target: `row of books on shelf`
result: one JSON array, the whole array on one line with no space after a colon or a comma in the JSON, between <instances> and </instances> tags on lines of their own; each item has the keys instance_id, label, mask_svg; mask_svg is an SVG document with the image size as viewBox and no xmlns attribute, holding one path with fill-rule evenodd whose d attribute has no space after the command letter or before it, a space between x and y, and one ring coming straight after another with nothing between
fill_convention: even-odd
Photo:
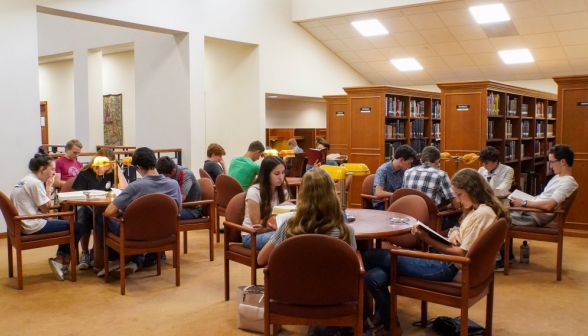
<instances>
[{"instance_id":1,"label":"row of books on shelf","mask_svg":"<svg viewBox=\"0 0 588 336\"><path fill-rule=\"evenodd\" d=\"M507 109L507 116L516 116L517 114L517 98L510 99L509 96L510 95L506 95L508 104Z\"/></svg>"},{"instance_id":2,"label":"row of books on shelf","mask_svg":"<svg viewBox=\"0 0 588 336\"><path fill-rule=\"evenodd\" d=\"M427 146L427 140L425 139L412 139L410 143L410 147L413 148L418 155L419 158L421 153L423 149Z\"/></svg>"},{"instance_id":3,"label":"row of books on shelf","mask_svg":"<svg viewBox=\"0 0 588 336\"><path fill-rule=\"evenodd\" d=\"M547 136L554 136L554 125L552 124L547 124L547 127L546 132Z\"/></svg>"},{"instance_id":4,"label":"row of books on shelf","mask_svg":"<svg viewBox=\"0 0 588 336\"><path fill-rule=\"evenodd\" d=\"M494 138L494 130L495 122L491 120L488 120L487 125L487 139L489 139L489 140Z\"/></svg>"},{"instance_id":5,"label":"row of books on shelf","mask_svg":"<svg viewBox=\"0 0 588 336\"><path fill-rule=\"evenodd\" d=\"M544 156L545 154L545 144L544 142L539 140L535 140L534 145L534 155L537 156Z\"/></svg>"},{"instance_id":6,"label":"row of books on shelf","mask_svg":"<svg viewBox=\"0 0 588 336\"><path fill-rule=\"evenodd\" d=\"M410 117L424 117L425 115L425 102L423 101L418 101L412 100L409 105L410 109Z\"/></svg>"},{"instance_id":7,"label":"row of books on shelf","mask_svg":"<svg viewBox=\"0 0 588 336\"><path fill-rule=\"evenodd\" d=\"M384 134L386 139L394 139L405 138L405 122L403 121L398 120L395 122L390 124L386 124L385 127L385 134Z\"/></svg>"},{"instance_id":8,"label":"row of books on shelf","mask_svg":"<svg viewBox=\"0 0 588 336\"><path fill-rule=\"evenodd\" d=\"M431 138L434 140L436 139L440 139L441 133L441 124L439 123L433 123L432 126Z\"/></svg>"},{"instance_id":9,"label":"row of books on shelf","mask_svg":"<svg viewBox=\"0 0 588 336\"><path fill-rule=\"evenodd\" d=\"M487 115L500 116L500 95L496 93L490 93L487 97ZM545 118L547 112L547 118L553 118L553 106L545 106L547 102L540 102L542 101L536 103L535 108L535 118ZM517 116L517 108L518 98L510 99L510 95L506 95L507 104L506 109L506 116ZM523 103L521 106L521 116L525 117L528 116L529 106Z\"/></svg>"},{"instance_id":10,"label":"row of books on shelf","mask_svg":"<svg viewBox=\"0 0 588 336\"><path fill-rule=\"evenodd\" d=\"M384 114L388 117L403 117L405 116L404 111L404 100L391 96L386 96L385 100L386 106L386 114Z\"/></svg>"},{"instance_id":11,"label":"row of books on shelf","mask_svg":"<svg viewBox=\"0 0 588 336\"><path fill-rule=\"evenodd\" d=\"M405 102L402 98L391 96L385 96L385 117L405 117ZM425 117L425 101L410 100L409 105L409 116L415 118ZM431 111L432 118L441 118L441 102L438 100L433 100Z\"/></svg>"},{"instance_id":12,"label":"row of books on shelf","mask_svg":"<svg viewBox=\"0 0 588 336\"><path fill-rule=\"evenodd\" d=\"M522 137L529 137L530 135L529 130L530 132L530 121L528 120L524 120L521 125L521 131Z\"/></svg>"},{"instance_id":13,"label":"row of books on shelf","mask_svg":"<svg viewBox=\"0 0 588 336\"><path fill-rule=\"evenodd\" d=\"M497 116L501 114L499 114L500 108L499 110L500 102L500 95L495 93L490 93L487 97L487 105L486 103L487 109L487 114Z\"/></svg>"},{"instance_id":14,"label":"row of books on shelf","mask_svg":"<svg viewBox=\"0 0 588 336\"><path fill-rule=\"evenodd\" d=\"M398 147L402 145L402 142L396 141L395 142L391 142L385 143L385 161L388 161L393 159L394 157L395 151Z\"/></svg>"},{"instance_id":15,"label":"row of books on shelf","mask_svg":"<svg viewBox=\"0 0 588 336\"><path fill-rule=\"evenodd\" d=\"M509 120L507 120L505 124L505 138L511 138L513 134L513 125L511 121Z\"/></svg>"},{"instance_id":16,"label":"row of books on shelf","mask_svg":"<svg viewBox=\"0 0 588 336\"><path fill-rule=\"evenodd\" d=\"M538 120L535 126L535 131L536 137L541 137L545 136L544 129L544 122Z\"/></svg>"},{"instance_id":17,"label":"row of books on shelf","mask_svg":"<svg viewBox=\"0 0 588 336\"><path fill-rule=\"evenodd\" d=\"M434 100L432 105L432 118L441 118L441 102L438 100Z\"/></svg>"},{"instance_id":18,"label":"row of books on shelf","mask_svg":"<svg viewBox=\"0 0 588 336\"><path fill-rule=\"evenodd\" d=\"M411 129L410 134L411 138L422 138L424 135L424 128L425 126L424 119L418 119L410 122L411 126Z\"/></svg>"},{"instance_id":19,"label":"row of books on shelf","mask_svg":"<svg viewBox=\"0 0 588 336\"><path fill-rule=\"evenodd\" d=\"M516 158L516 145L517 141L506 141L505 148L505 159L506 161L515 160Z\"/></svg>"}]
</instances>

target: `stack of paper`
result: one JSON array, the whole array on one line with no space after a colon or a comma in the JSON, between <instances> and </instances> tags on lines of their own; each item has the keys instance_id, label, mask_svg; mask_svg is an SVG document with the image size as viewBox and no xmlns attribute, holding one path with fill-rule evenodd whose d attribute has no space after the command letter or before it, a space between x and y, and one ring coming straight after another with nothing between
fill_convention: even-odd
<instances>
[{"instance_id":1,"label":"stack of paper","mask_svg":"<svg viewBox=\"0 0 588 336\"><path fill-rule=\"evenodd\" d=\"M94 198L103 197L105 196L107 192L106 191L96 190L88 190L86 191L82 191L62 192L58 193L58 198L60 203L69 200L83 200L89 198Z\"/></svg>"},{"instance_id":2,"label":"stack of paper","mask_svg":"<svg viewBox=\"0 0 588 336\"><path fill-rule=\"evenodd\" d=\"M273 208L272 213L275 214L281 214L295 211L296 209L296 205L292 204L293 205L278 205Z\"/></svg>"}]
</instances>

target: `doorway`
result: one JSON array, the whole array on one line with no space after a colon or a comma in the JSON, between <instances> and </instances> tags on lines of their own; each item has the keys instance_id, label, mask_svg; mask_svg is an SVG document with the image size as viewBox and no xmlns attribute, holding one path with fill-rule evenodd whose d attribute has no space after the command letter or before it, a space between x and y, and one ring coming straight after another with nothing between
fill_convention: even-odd
<instances>
[{"instance_id":1,"label":"doorway","mask_svg":"<svg viewBox=\"0 0 588 336\"><path fill-rule=\"evenodd\" d=\"M48 144L48 128L49 130L48 123L47 106L47 102L45 101L41 101L40 106L40 113L41 135L41 143L44 144Z\"/></svg>"}]
</instances>

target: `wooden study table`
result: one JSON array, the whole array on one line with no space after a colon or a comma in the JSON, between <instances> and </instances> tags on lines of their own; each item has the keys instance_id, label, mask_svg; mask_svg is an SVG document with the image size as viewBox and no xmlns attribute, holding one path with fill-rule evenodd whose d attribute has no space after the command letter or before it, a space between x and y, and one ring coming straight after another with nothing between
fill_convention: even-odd
<instances>
[{"instance_id":1,"label":"wooden study table","mask_svg":"<svg viewBox=\"0 0 588 336\"><path fill-rule=\"evenodd\" d=\"M91 198L76 200L68 200L63 202L64 204L69 205L75 208L77 206L88 206L92 207L94 214L95 214L97 210L101 210L99 215L102 216L102 213L106 208L112 201L114 197L98 197L96 198ZM95 228L95 215L93 216L93 239L94 261L94 265L93 267L95 272L100 271L104 266L104 251L97 234ZM103 225L107 225L106 223Z\"/></svg>"}]
</instances>

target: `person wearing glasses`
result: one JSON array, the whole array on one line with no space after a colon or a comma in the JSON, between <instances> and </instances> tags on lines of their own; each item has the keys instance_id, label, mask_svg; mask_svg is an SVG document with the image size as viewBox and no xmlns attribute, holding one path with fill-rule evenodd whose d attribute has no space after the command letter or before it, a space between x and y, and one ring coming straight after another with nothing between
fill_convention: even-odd
<instances>
[{"instance_id":1,"label":"person wearing glasses","mask_svg":"<svg viewBox=\"0 0 588 336\"><path fill-rule=\"evenodd\" d=\"M510 191L513 181L514 169L506 165L504 165L499 162L500 152L495 147L487 146L481 150L479 156L483 166L479 168L478 172L483 176L484 176L492 188L495 189Z\"/></svg>"},{"instance_id":2,"label":"person wearing glasses","mask_svg":"<svg viewBox=\"0 0 588 336\"><path fill-rule=\"evenodd\" d=\"M555 175L548 183L541 194L528 201L513 197L511 199L511 204L516 207L525 207L544 210L547 213L512 212L512 225L525 226L535 226L542 227L550 223L555 217L555 213L548 212L555 210L578 188L578 184L572 175L572 168L574 160L574 151L568 145L560 144L550 148L548 157L551 168Z\"/></svg>"}]
</instances>

